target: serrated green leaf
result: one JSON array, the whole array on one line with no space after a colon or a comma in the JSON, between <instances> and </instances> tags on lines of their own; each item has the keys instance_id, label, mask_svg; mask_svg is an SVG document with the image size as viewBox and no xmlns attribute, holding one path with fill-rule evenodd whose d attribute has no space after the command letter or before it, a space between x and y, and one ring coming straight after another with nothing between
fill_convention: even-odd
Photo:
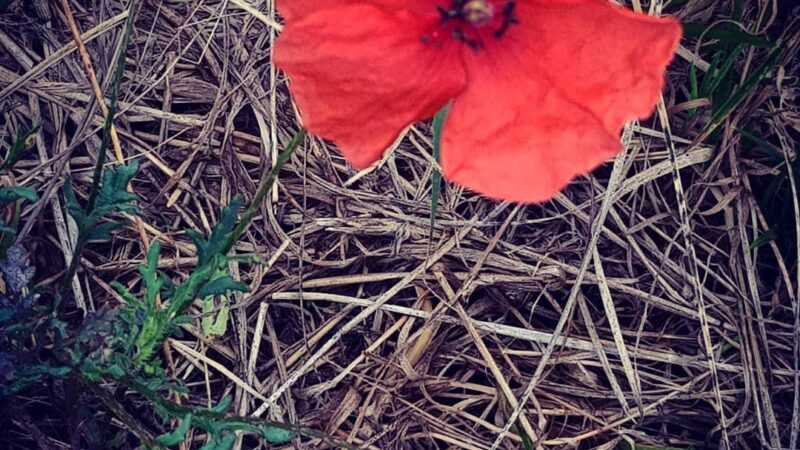
<instances>
[{"instance_id":1,"label":"serrated green leaf","mask_svg":"<svg viewBox=\"0 0 800 450\"><path fill-rule=\"evenodd\" d=\"M218 255L218 268L212 276L210 281L200 287L197 294L198 297L203 299L202 309L203 313L203 317L201 321L201 327L205 337L221 336L226 334L229 315L229 299L227 294L232 291L239 291L244 292L249 291L249 286L235 280L229 276L226 259Z\"/></svg>"},{"instance_id":2,"label":"serrated green leaf","mask_svg":"<svg viewBox=\"0 0 800 450\"><path fill-rule=\"evenodd\" d=\"M190 232L189 235L193 241L197 249L198 259L198 266L204 266L210 264L217 255L225 256L224 251L228 237L237 224L237 220L238 212L243 202L241 197L235 196L227 206L223 208L220 214L219 222L213 227L208 239L203 238L201 234L195 231Z\"/></svg>"},{"instance_id":3,"label":"serrated green leaf","mask_svg":"<svg viewBox=\"0 0 800 450\"><path fill-rule=\"evenodd\" d=\"M184 314L176 316L173 320L173 324L177 327L178 326L194 323L192 319L189 315ZM180 328L176 328L174 332L176 336L181 337L183 334Z\"/></svg>"},{"instance_id":4,"label":"serrated green leaf","mask_svg":"<svg viewBox=\"0 0 800 450\"><path fill-rule=\"evenodd\" d=\"M181 421L180 425L174 430L157 437L157 442L162 445L169 446L177 445L184 441L186 435L191 427L192 419L192 414L190 413L185 416Z\"/></svg>"},{"instance_id":5,"label":"serrated green leaf","mask_svg":"<svg viewBox=\"0 0 800 450\"><path fill-rule=\"evenodd\" d=\"M160 270L158 273L162 284L162 294L161 296L162 300L166 300L171 299L174 293L176 287L172 279L167 275Z\"/></svg>"},{"instance_id":6,"label":"serrated green leaf","mask_svg":"<svg viewBox=\"0 0 800 450\"><path fill-rule=\"evenodd\" d=\"M172 298L167 308L167 317L171 320L178 316L183 314L185 310L197 297L197 293L202 286L207 282L217 268L207 265L196 267L189 278L175 288Z\"/></svg>"},{"instance_id":7,"label":"serrated green leaf","mask_svg":"<svg viewBox=\"0 0 800 450\"><path fill-rule=\"evenodd\" d=\"M127 165L120 165L103 173L103 180L94 210L92 214L97 220L115 212L131 213L135 212L135 207L134 203L137 198L135 194L128 192L127 187L138 171L138 163L135 161Z\"/></svg>"},{"instance_id":8,"label":"serrated green leaf","mask_svg":"<svg viewBox=\"0 0 800 450\"><path fill-rule=\"evenodd\" d=\"M137 303L138 300L125 286L120 283L116 281L111 281L110 283L111 287L115 289L124 299L128 304Z\"/></svg>"},{"instance_id":9,"label":"serrated green leaf","mask_svg":"<svg viewBox=\"0 0 800 450\"><path fill-rule=\"evenodd\" d=\"M164 328L163 321L157 311L144 317L139 333L136 340L136 345L137 351L134 359L134 363L141 364L147 361L151 356L160 342L164 332Z\"/></svg>"}]
</instances>

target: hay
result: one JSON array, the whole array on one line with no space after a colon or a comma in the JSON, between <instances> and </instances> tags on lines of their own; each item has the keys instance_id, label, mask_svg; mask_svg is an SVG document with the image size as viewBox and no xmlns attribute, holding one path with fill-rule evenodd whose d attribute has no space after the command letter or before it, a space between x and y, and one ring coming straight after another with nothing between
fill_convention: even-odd
<instances>
[{"instance_id":1,"label":"hay","mask_svg":"<svg viewBox=\"0 0 800 450\"><path fill-rule=\"evenodd\" d=\"M378 166L357 174L329 143L310 137L281 174L279 185L236 250L259 254L267 264L233 266L235 276L253 287L251 293L237 296L227 335L212 342L191 334L171 344L172 373L188 383L190 403L207 404L233 392L235 412L308 425L369 449L521 448L520 429L541 445L556 448L614 448L624 441L663 447L785 447L800 425L792 410L797 393L797 266L786 262L797 251L775 242L749 249L767 227L767 218L750 184L781 169L751 155L736 128L761 115L759 135L790 153L798 135L797 84L785 81L800 74L789 58L782 59L783 81L774 76L754 90L721 126L716 144L694 143L709 117L690 118L685 100L690 63L702 72L710 66L687 39L672 67L661 113L626 130L626 151L613 163L577 180L550 203L524 207L492 202L451 185L445 188L431 240L429 236L430 137L428 127L417 123ZM119 302L107 284L113 279L135 287L144 253L142 234L163 244L162 268L179 278L194 262L185 229L208 230L232 195L250 196L277 153L299 128L284 77L270 68L270 47L275 38L272 1L143 1L129 49L117 125L123 160L139 160L142 168L133 185L143 210L141 221L116 234L111 243L91 245L73 292L91 310ZM50 194L24 213L23 240L33 251L41 276L57 276L74 233L64 216L58 188L69 176L80 193L87 187L103 117L57 1L14 2L0 18L0 134L4 147L32 122L44 124L34 152L15 171L16 181ZM119 1L70 2L101 87L106 90L125 8ZM692 1L680 12L685 20L710 24L727 6ZM744 52L736 67L747 76L765 53L752 49ZM517 412L520 426L502 431ZM747 25L755 24L759 16L749 9ZM747 8L768 8L750 0Z\"/></svg>"}]
</instances>

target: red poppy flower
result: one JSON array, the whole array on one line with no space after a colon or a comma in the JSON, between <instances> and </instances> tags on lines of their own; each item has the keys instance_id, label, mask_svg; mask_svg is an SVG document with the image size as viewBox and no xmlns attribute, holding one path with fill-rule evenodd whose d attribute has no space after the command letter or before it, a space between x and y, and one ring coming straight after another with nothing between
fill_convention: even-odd
<instances>
[{"instance_id":1,"label":"red poppy flower","mask_svg":"<svg viewBox=\"0 0 800 450\"><path fill-rule=\"evenodd\" d=\"M526 202L545 201L566 185L574 176L588 171L620 151L619 135L625 121L650 115L663 86L663 71L672 58L682 30L675 20L646 16L597 0L279 0L278 8L287 23L274 52L274 63L290 76L292 92L309 131L335 142L352 164L360 169L374 163L407 125L430 118L449 101L453 102L444 126L441 153L444 177L490 197Z\"/></svg>"}]
</instances>

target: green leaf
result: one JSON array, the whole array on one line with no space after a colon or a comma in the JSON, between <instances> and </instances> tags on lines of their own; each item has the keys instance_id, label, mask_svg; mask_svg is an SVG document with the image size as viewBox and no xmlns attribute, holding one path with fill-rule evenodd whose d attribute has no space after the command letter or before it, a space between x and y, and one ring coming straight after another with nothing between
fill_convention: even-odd
<instances>
[{"instance_id":1,"label":"green leaf","mask_svg":"<svg viewBox=\"0 0 800 450\"><path fill-rule=\"evenodd\" d=\"M749 246L750 250L754 250L759 248L769 243L778 239L778 231L774 228L770 228L764 233L757 237Z\"/></svg>"},{"instance_id":2,"label":"green leaf","mask_svg":"<svg viewBox=\"0 0 800 450\"><path fill-rule=\"evenodd\" d=\"M215 271L210 280L198 289L197 296L203 299L202 308L203 316L201 322L201 328L205 337L222 336L226 333L229 314L229 306L230 302L227 294L232 291L237 291L244 292L249 291L249 286L233 279L229 276L226 259L218 255L217 257L220 263L220 267Z\"/></svg>"},{"instance_id":3,"label":"green leaf","mask_svg":"<svg viewBox=\"0 0 800 450\"><path fill-rule=\"evenodd\" d=\"M114 212L132 213L136 211L133 203L137 198L135 194L127 191L127 187L138 171L138 163L135 161L127 165L120 165L103 173L103 181L94 210L91 214L97 219L104 217Z\"/></svg>"},{"instance_id":4,"label":"green leaf","mask_svg":"<svg viewBox=\"0 0 800 450\"><path fill-rule=\"evenodd\" d=\"M689 100L695 100L700 98L698 81L697 72L697 68L695 64L691 64L689 68L689 73L690 89ZM695 118L698 112L698 108L693 108L688 111L688 119L691 120Z\"/></svg>"},{"instance_id":5,"label":"green leaf","mask_svg":"<svg viewBox=\"0 0 800 450\"><path fill-rule=\"evenodd\" d=\"M125 286L120 283L116 281L111 281L110 285L123 297L128 304L138 303L139 301Z\"/></svg>"},{"instance_id":6,"label":"green leaf","mask_svg":"<svg viewBox=\"0 0 800 450\"><path fill-rule=\"evenodd\" d=\"M161 341L165 331L164 320L158 312L153 312L144 317L139 334L136 340L136 346L137 350L134 360L135 364L142 364L148 361Z\"/></svg>"},{"instance_id":7,"label":"green leaf","mask_svg":"<svg viewBox=\"0 0 800 450\"><path fill-rule=\"evenodd\" d=\"M23 200L36 201L38 197L35 191L31 188L18 186L5 186L0 188L0 206L2 206L18 200Z\"/></svg>"},{"instance_id":8,"label":"green leaf","mask_svg":"<svg viewBox=\"0 0 800 450\"><path fill-rule=\"evenodd\" d=\"M87 240L90 241L107 241L111 239L111 233L127 224L123 221L115 221L111 220L104 223L95 225L90 231Z\"/></svg>"},{"instance_id":9,"label":"green leaf","mask_svg":"<svg viewBox=\"0 0 800 450\"><path fill-rule=\"evenodd\" d=\"M157 268L160 249L160 244L155 240L148 251L146 264L139 267L139 272L142 278L145 292L143 301L135 300L128 303L128 308L132 308L130 316L137 318L137 326L140 322L139 332L135 339L136 350L134 360L136 364L146 363L152 356L168 334L175 325L171 321L168 311L158 309L156 303L164 283L163 278Z\"/></svg>"},{"instance_id":10,"label":"green leaf","mask_svg":"<svg viewBox=\"0 0 800 450\"><path fill-rule=\"evenodd\" d=\"M157 442L162 445L169 446L177 445L184 441L185 437L191 426L192 420L192 414L188 413L181 421L180 425L174 430L157 437Z\"/></svg>"},{"instance_id":11,"label":"green leaf","mask_svg":"<svg viewBox=\"0 0 800 450\"><path fill-rule=\"evenodd\" d=\"M742 136L756 144L760 147L767 151L767 152L772 159L775 164L784 162L784 156L782 150L772 144L749 132L736 126L736 131L740 133Z\"/></svg>"},{"instance_id":12,"label":"green leaf","mask_svg":"<svg viewBox=\"0 0 800 450\"><path fill-rule=\"evenodd\" d=\"M128 165L121 165L103 172L103 180L100 186L98 194L94 204L90 201L86 207L81 206L75 195L71 182L67 180L63 187L65 202L65 207L68 213L76 222L81 230L87 234L89 240L100 240L107 239L110 232L123 225L114 221L115 225L96 225L99 221L116 212L133 214L137 211L134 203L137 198L135 194L127 191L127 186L135 175L138 169L138 165L135 161Z\"/></svg>"},{"instance_id":13,"label":"green leaf","mask_svg":"<svg viewBox=\"0 0 800 450\"><path fill-rule=\"evenodd\" d=\"M232 397L229 395L225 395L219 402L216 406L209 408L208 410L213 413L224 413L229 407L232 402Z\"/></svg>"},{"instance_id":14,"label":"green leaf","mask_svg":"<svg viewBox=\"0 0 800 450\"><path fill-rule=\"evenodd\" d=\"M733 95L729 96L712 117L705 129L696 139L697 142L702 142L725 121L730 114L743 102L750 93L768 74L775 66L782 55L784 48L780 46L776 46L769 54L764 62L750 75Z\"/></svg>"},{"instance_id":15,"label":"green leaf","mask_svg":"<svg viewBox=\"0 0 800 450\"><path fill-rule=\"evenodd\" d=\"M265 440L270 443L275 444L282 444L287 443L292 440L294 436L294 432L290 430L284 428L274 427L266 427L263 431L262 435Z\"/></svg>"},{"instance_id":16,"label":"green leaf","mask_svg":"<svg viewBox=\"0 0 800 450\"><path fill-rule=\"evenodd\" d=\"M715 65L709 70L706 76L708 82L704 82L704 86L700 93L700 97L710 97L717 93L723 98L726 98L721 93L717 92L723 83L728 80L736 61L738 61L742 46L738 46L729 52L727 56L718 67ZM721 51L719 54L724 55Z\"/></svg>"},{"instance_id":17,"label":"green leaf","mask_svg":"<svg viewBox=\"0 0 800 450\"><path fill-rule=\"evenodd\" d=\"M433 120L432 128L433 134L432 150L434 159L438 164L441 159L441 149L442 129L451 105L451 103L447 103L436 115ZM432 236L440 196L442 175L438 169L434 168L431 180L432 184L431 189L430 232Z\"/></svg>"},{"instance_id":18,"label":"green leaf","mask_svg":"<svg viewBox=\"0 0 800 450\"><path fill-rule=\"evenodd\" d=\"M85 221L85 213L83 208L77 200L70 180L66 180L63 186L63 189L65 201L65 208L68 214L74 219L76 223L81 224Z\"/></svg>"},{"instance_id":19,"label":"green leaf","mask_svg":"<svg viewBox=\"0 0 800 450\"><path fill-rule=\"evenodd\" d=\"M121 378L125 376L126 372L121 366L117 364L114 364L109 367L108 366L107 372L113 376L117 378Z\"/></svg>"},{"instance_id":20,"label":"green leaf","mask_svg":"<svg viewBox=\"0 0 800 450\"><path fill-rule=\"evenodd\" d=\"M214 296L210 296L203 299L202 309L203 317L201 321L201 327L205 337L223 336L226 333L229 314L229 300L227 296L220 296L219 307L217 310L217 303Z\"/></svg>"},{"instance_id":21,"label":"green leaf","mask_svg":"<svg viewBox=\"0 0 800 450\"><path fill-rule=\"evenodd\" d=\"M39 198L34 190L26 187L16 186L0 186L0 207L16 202L10 219L11 223L0 220L0 257L4 257L7 251L13 243L19 221L20 213L20 202L24 200L35 201Z\"/></svg>"},{"instance_id":22,"label":"green leaf","mask_svg":"<svg viewBox=\"0 0 800 450\"><path fill-rule=\"evenodd\" d=\"M697 38L703 35L705 39L714 39L729 44L744 44L760 48L772 48L775 44L765 39L749 33L734 25L729 23L722 23L709 27L703 24L683 23L684 36L688 38Z\"/></svg>"},{"instance_id":23,"label":"green leaf","mask_svg":"<svg viewBox=\"0 0 800 450\"><path fill-rule=\"evenodd\" d=\"M203 334L207 337L222 336L226 333L229 316L229 308L230 302L229 298L226 294L231 291L246 291L250 289L246 284L238 282L229 277L226 266L217 269L209 282L200 287L198 291L197 296L203 299L202 306L202 310L203 316L201 322L201 327ZM223 260L225 258L217 257Z\"/></svg>"},{"instance_id":24,"label":"green leaf","mask_svg":"<svg viewBox=\"0 0 800 450\"><path fill-rule=\"evenodd\" d=\"M247 292L249 291L249 286L244 283L236 281L226 274L207 283L201 287L197 294L198 297L205 297L209 296L222 295L232 291Z\"/></svg>"},{"instance_id":25,"label":"green leaf","mask_svg":"<svg viewBox=\"0 0 800 450\"><path fill-rule=\"evenodd\" d=\"M164 280L158 269L158 263L160 251L160 243L154 240L148 252L146 265L139 267L139 272L142 277L146 292L145 303L148 308L155 309L157 298L164 284Z\"/></svg>"},{"instance_id":26,"label":"green leaf","mask_svg":"<svg viewBox=\"0 0 800 450\"><path fill-rule=\"evenodd\" d=\"M710 90L709 86L715 79L715 75L718 71L719 66L723 56L723 52L718 52L714 53L709 64L709 68L703 78L702 82L699 87L697 97L694 98L701 98L705 96L709 95Z\"/></svg>"},{"instance_id":27,"label":"green leaf","mask_svg":"<svg viewBox=\"0 0 800 450\"><path fill-rule=\"evenodd\" d=\"M216 268L209 265L196 267L189 278L175 288L172 298L167 308L166 315L171 321L178 316L183 314L185 310L197 297L197 293L202 286L207 283Z\"/></svg>"},{"instance_id":28,"label":"green leaf","mask_svg":"<svg viewBox=\"0 0 800 450\"><path fill-rule=\"evenodd\" d=\"M213 227L208 239L204 239L201 234L193 230L189 234L197 249L198 259L198 266L204 266L210 264L217 255L225 256L225 248L228 237L237 224L237 215L243 201L241 197L235 196L231 201L221 212L219 222Z\"/></svg>"}]
</instances>

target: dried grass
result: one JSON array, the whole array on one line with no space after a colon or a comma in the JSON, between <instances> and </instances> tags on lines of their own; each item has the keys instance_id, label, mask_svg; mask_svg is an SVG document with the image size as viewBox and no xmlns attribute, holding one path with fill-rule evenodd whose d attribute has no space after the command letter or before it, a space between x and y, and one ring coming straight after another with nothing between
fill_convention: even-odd
<instances>
[{"instance_id":1,"label":"dried grass","mask_svg":"<svg viewBox=\"0 0 800 450\"><path fill-rule=\"evenodd\" d=\"M785 448L800 425L792 410L797 393L797 291L800 280L777 242L753 250L749 247L766 228L765 214L754 196L750 180L779 171L744 153L738 127L762 115L762 133L792 158L800 127L796 107L798 70L791 59L781 60L782 76L759 86L722 126L717 144L693 143L709 117L687 120L686 110L704 103L675 104L686 93L688 65L705 72L710 66L684 40L658 115L626 130L626 151L612 164L578 180L550 203L525 207L495 203L453 186L445 187L433 235L429 241L430 130L418 123L378 166L357 174L328 142L309 138L281 175L279 186L236 250L258 253L268 264L234 266L235 276L250 284L253 292L237 297L226 337L210 341L195 333L171 344L174 374L190 386L190 401L205 405L233 392L236 412L309 425L367 448L396 449L449 448L521 448L520 429L543 447L614 448L622 442L681 447ZM273 1L148 0L138 10L117 125L124 160L138 159L142 168L133 185L143 208L141 223L117 234L111 244L91 246L73 292L91 311L118 302L108 283L113 279L135 287L145 248L139 230L166 249L160 266L178 277L194 262L185 229L208 231L220 208L235 194L248 195L299 126L283 77L270 68L270 47L275 37ZM87 186L103 117L57 2L33 0L0 16L0 133L5 144L29 123L43 123L33 158L22 162L15 179L48 194L25 214L24 238L45 276L55 276L70 251L74 230L64 216L57 189L68 175L80 191ZM70 3L102 88L106 89L125 8L117 0ZM681 18L709 22L727 6L690 1ZM753 25L768 29L771 1L745 1ZM763 55L744 51L743 74ZM314 442L296 442L294 448L317 448ZM518 429L508 420L519 415Z\"/></svg>"}]
</instances>

